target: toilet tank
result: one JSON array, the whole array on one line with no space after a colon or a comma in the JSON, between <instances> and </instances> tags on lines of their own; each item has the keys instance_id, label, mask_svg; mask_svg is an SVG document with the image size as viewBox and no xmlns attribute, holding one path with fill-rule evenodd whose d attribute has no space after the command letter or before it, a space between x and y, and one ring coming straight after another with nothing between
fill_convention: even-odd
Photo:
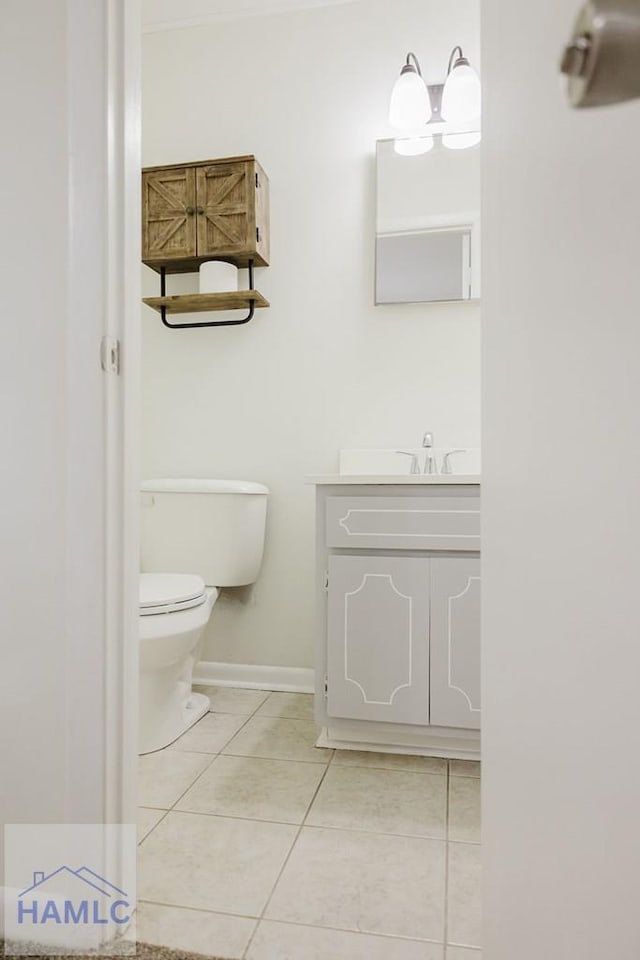
<instances>
[{"instance_id":1,"label":"toilet tank","mask_svg":"<svg viewBox=\"0 0 640 960\"><path fill-rule=\"evenodd\" d=\"M144 482L141 486L141 572L186 573L199 575L207 585L220 587L247 585L257 579L263 557L268 490L265 486L253 482L207 479L158 479Z\"/></svg>"}]
</instances>

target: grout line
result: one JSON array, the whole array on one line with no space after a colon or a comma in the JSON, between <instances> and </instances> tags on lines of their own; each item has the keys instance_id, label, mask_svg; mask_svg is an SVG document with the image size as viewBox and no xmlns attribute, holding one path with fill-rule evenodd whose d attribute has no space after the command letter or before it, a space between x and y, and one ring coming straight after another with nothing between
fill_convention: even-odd
<instances>
[{"instance_id":1,"label":"grout line","mask_svg":"<svg viewBox=\"0 0 640 960\"><path fill-rule=\"evenodd\" d=\"M197 751L183 751L175 749L171 751L179 754L190 753L195 753L200 756L210 756L211 760L198 774L189 784L185 789L169 808L167 812L172 811L185 795L198 781L202 776L212 765L221 754L221 752L244 727L250 718L249 715L235 733L231 735L228 741L222 746L218 752L211 754L202 753ZM211 712L210 711L184 733L187 733L196 728ZM170 750L170 746L163 748L163 751L156 751L159 753ZM144 806L143 803L138 805ZM153 832L154 828L149 832Z\"/></svg>"},{"instance_id":2,"label":"grout line","mask_svg":"<svg viewBox=\"0 0 640 960\"><path fill-rule=\"evenodd\" d=\"M265 922L295 927L308 928L319 930L327 930L340 933L361 934L366 936L394 941L444 946L443 941L424 938L410 937L395 934L358 930L347 927L340 927L329 925L320 925L315 923L281 919L275 920L267 919ZM255 921L257 925L261 922L261 918L246 914L235 914L217 910L208 910L204 908L171 903L159 900L141 899L137 900L140 903L177 909L208 915L228 917L235 919L243 919ZM482 948L458 944L449 944L453 946L464 946L468 949L480 950Z\"/></svg>"},{"instance_id":3,"label":"grout line","mask_svg":"<svg viewBox=\"0 0 640 960\"><path fill-rule=\"evenodd\" d=\"M330 765L335 755L335 751L332 750L319 782L312 796L286 857L282 865L274 883L262 909L259 920L255 930L246 947L243 956L246 958L258 928L263 919L286 867L290 859L305 824L306 819L323 783Z\"/></svg>"},{"instance_id":4,"label":"grout line","mask_svg":"<svg viewBox=\"0 0 640 960\"><path fill-rule=\"evenodd\" d=\"M449 876L450 808L450 789L451 785L450 764L448 761L447 765L446 788L446 807L445 830L446 841L445 846L444 873L444 922L443 933L445 945L445 956L448 951L446 944L448 940L448 916Z\"/></svg>"},{"instance_id":5,"label":"grout line","mask_svg":"<svg viewBox=\"0 0 640 960\"><path fill-rule=\"evenodd\" d=\"M278 825L299 828L304 826L308 829L355 833L379 837L398 838L433 841L446 844L446 828L445 835L438 836L427 834L391 833L387 831L374 830L357 827L341 827L329 825L307 823L305 813L305 820L299 822L243 816L234 814L178 809L165 810L165 814L169 813L184 814L188 816L203 816L212 818ZM451 841L463 845L471 845L480 846L478 842L464 841ZM326 773L322 777L318 786L319 790Z\"/></svg>"},{"instance_id":6,"label":"grout line","mask_svg":"<svg viewBox=\"0 0 640 960\"><path fill-rule=\"evenodd\" d=\"M358 930L346 927L339 927L328 925L320 925L313 923L289 920L271 919L267 918L264 922L304 928L305 929L326 930L341 933L345 933L389 940L393 943L397 941L408 943L425 944L429 945L446 946L443 942L439 940L426 939L364 930Z\"/></svg>"}]
</instances>

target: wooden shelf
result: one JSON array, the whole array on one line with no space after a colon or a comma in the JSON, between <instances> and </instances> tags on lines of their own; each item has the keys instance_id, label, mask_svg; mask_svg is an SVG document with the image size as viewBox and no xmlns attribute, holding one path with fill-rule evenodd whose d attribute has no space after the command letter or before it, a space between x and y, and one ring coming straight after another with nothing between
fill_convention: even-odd
<instances>
[{"instance_id":1,"label":"wooden shelf","mask_svg":"<svg viewBox=\"0 0 640 960\"><path fill-rule=\"evenodd\" d=\"M255 301L255 308L269 307L269 302L256 290L214 293L192 294L145 298L142 302L160 312L162 307L166 307L166 314L172 314L241 309L250 307L250 300Z\"/></svg>"}]
</instances>

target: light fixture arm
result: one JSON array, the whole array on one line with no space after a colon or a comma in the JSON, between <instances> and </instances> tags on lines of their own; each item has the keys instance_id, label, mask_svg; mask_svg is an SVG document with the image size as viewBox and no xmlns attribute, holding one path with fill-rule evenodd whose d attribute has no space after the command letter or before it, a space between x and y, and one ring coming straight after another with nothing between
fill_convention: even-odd
<instances>
[{"instance_id":1,"label":"light fixture arm","mask_svg":"<svg viewBox=\"0 0 640 960\"><path fill-rule=\"evenodd\" d=\"M463 61L464 65L468 65L468 60L464 56L462 48L458 45L453 48L449 60L447 72L447 76L449 76L454 66L458 64L459 61Z\"/></svg>"},{"instance_id":2,"label":"light fixture arm","mask_svg":"<svg viewBox=\"0 0 640 960\"><path fill-rule=\"evenodd\" d=\"M407 54L405 67L411 67L411 61L412 59L414 64L417 72L420 77L422 77L422 74L419 62L417 57L414 53L410 52Z\"/></svg>"}]
</instances>

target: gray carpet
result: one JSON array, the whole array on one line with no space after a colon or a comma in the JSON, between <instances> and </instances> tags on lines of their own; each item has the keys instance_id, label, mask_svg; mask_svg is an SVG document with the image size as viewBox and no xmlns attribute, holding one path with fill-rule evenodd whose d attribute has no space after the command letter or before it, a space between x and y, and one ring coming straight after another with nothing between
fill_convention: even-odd
<instances>
[{"instance_id":1,"label":"gray carpet","mask_svg":"<svg viewBox=\"0 0 640 960\"><path fill-rule=\"evenodd\" d=\"M205 957L201 955L138 942L135 951L128 955L139 960L229 960L226 958L209 956ZM108 955L104 953L89 953L61 955L40 953L36 954L44 960L81 960L85 958L93 960L97 957ZM26 952L9 955L26 957L35 955L28 953L28 948L21 944L19 949ZM5 956L5 946L4 941L0 940L0 956Z\"/></svg>"}]
</instances>

